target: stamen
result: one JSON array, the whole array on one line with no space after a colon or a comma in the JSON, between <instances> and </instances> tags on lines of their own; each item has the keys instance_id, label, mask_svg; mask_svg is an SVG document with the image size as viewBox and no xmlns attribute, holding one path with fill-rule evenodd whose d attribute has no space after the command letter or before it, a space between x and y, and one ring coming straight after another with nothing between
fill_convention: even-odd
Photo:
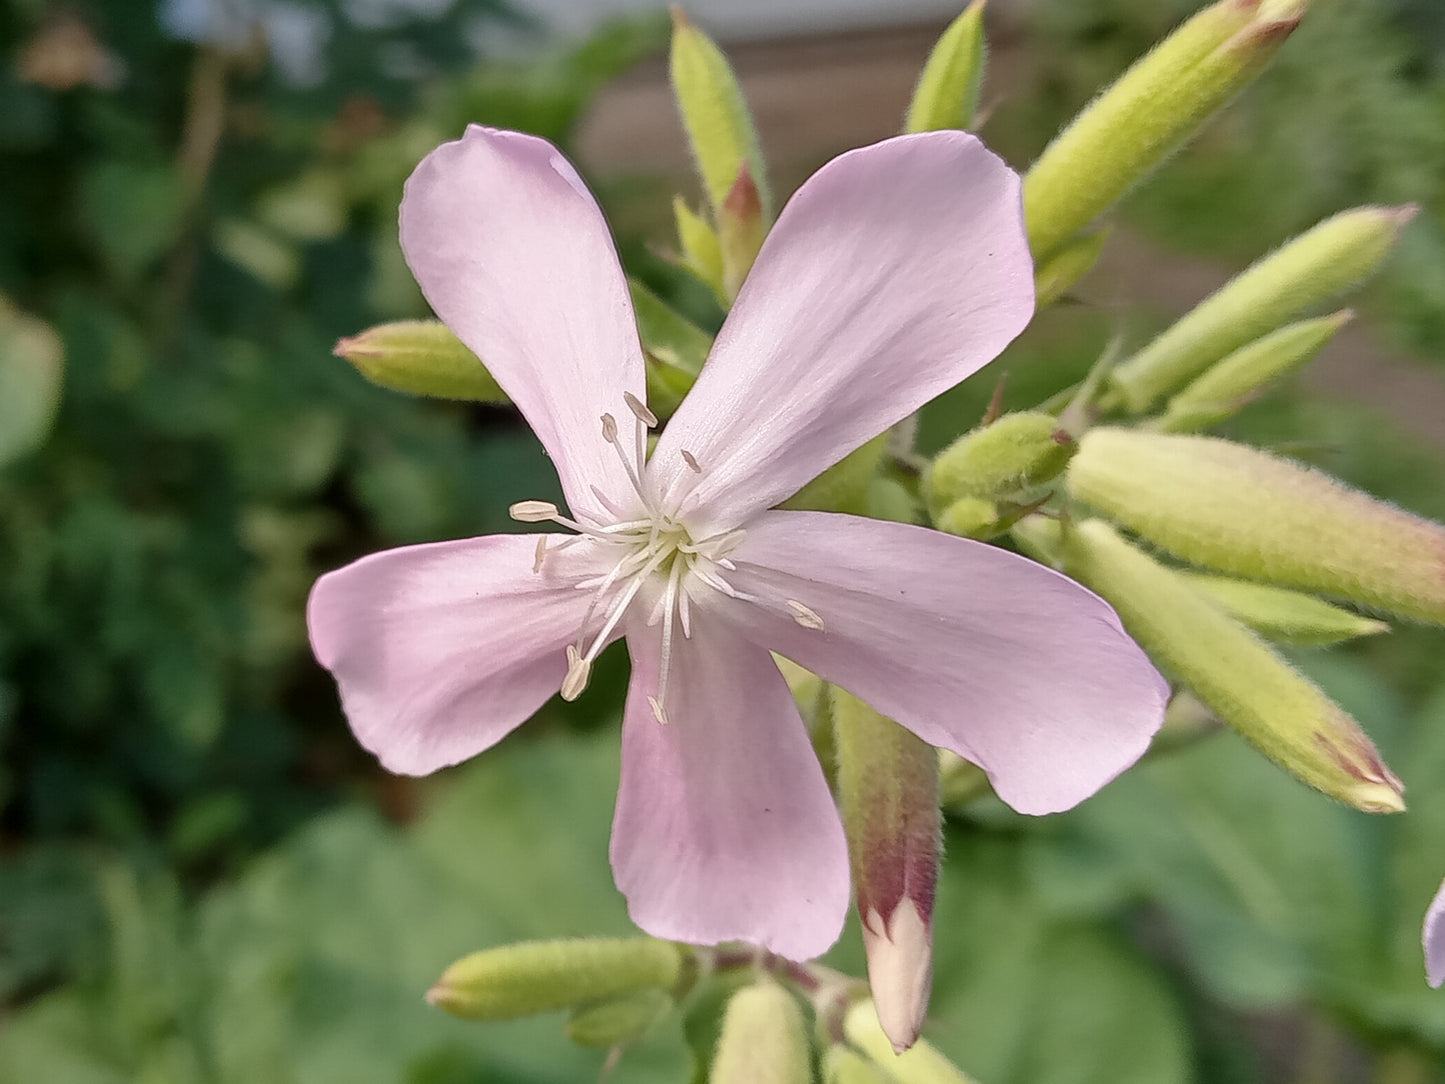
<instances>
[{"instance_id":1,"label":"stamen","mask_svg":"<svg viewBox=\"0 0 1445 1084\"><path fill-rule=\"evenodd\" d=\"M533 523L553 520L558 518L559 511L556 505L549 502L537 500L525 500L512 504L509 508L509 514L512 519L521 522Z\"/></svg>"},{"instance_id":2,"label":"stamen","mask_svg":"<svg viewBox=\"0 0 1445 1084\"><path fill-rule=\"evenodd\" d=\"M684 638L690 639L691 635L690 622L690 595L685 584L681 586L678 598L678 613Z\"/></svg>"},{"instance_id":3,"label":"stamen","mask_svg":"<svg viewBox=\"0 0 1445 1084\"><path fill-rule=\"evenodd\" d=\"M823 620L816 612L799 601L788 599L785 603L797 624L805 628L816 630L823 630L825 626Z\"/></svg>"},{"instance_id":4,"label":"stamen","mask_svg":"<svg viewBox=\"0 0 1445 1084\"><path fill-rule=\"evenodd\" d=\"M618 432L617 424L615 418L609 413L603 413L601 417L602 430L605 441L611 444L615 444L617 440Z\"/></svg>"},{"instance_id":5,"label":"stamen","mask_svg":"<svg viewBox=\"0 0 1445 1084\"><path fill-rule=\"evenodd\" d=\"M560 693L563 699L570 702L576 699L587 686L590 676L591 659L581 655L575 645L569 643L566 647L568 670L561 687Z\"/></svg>"},{"instance_id":6,"label":"stamen","mask_svg":"<svg viewBox=\"0 0 1445 1084\"><path fill-rule=\"evenodd\" d=\"M547 550L548 537L545 534L538 537L534 555L534 559L532 569L533 574L538 574L542 569Z\"/></svg>"},{"instance_id":7,"label":"stamen","mask_svg":"<svg viewBox=\"0 0 1445 1084\"><path fill-rule=\"evenodd\" d=\"M680 574L683 562L674 557L664 595L664 609L662 619L663 624L659 668L660 675L657 696L658 706L665 704L671 662L674 608L677 596Z\"/></svg>"},{"instance_id":8,"label":"stamen","mask_svg":"<svg viewBox=\"0 0 1445 1084\"><path fill-rule=\"evenodd\" d=\"M611 500L595 485L595 484L590 486L591 491L594 496L605 509L610 513L615 516L621 515L621 508Z\"/></svg>"},{"instance_id":9,"label":"stamen","mask_svg":"<svg viewBox=\"0 0 1445 1084\"><path fill-rule=\"evenodd\" d=\"M649 696L647 700L657 722L663 725L667 725L669 720L664 707L657 697Z\"/></svg>"},{"instance_id":10,"label":"stamen","mask_svg":"<svg viewBox=\"0 0 1445 1084\"><path fill-rule=\"evenodd\" d=\"M683 449L680 453L685 463L694 473L701 474L702 470L697 460L693 454L687 450Z\"/></svg>"},{"instance_id":11,"label":"stamen","mask_svg":"<svg viewBox=\"0 0 1445 1084\"><path fill-rule=\"evenodd\" d=\"M658 417L640 400L629 392L624 392L623 397L626 404L637 419L650 429L658 426Z\"/></svg>"},{"instance_id":12,"label":"stamen","mask_svg":"<svg viewBox=\"0 0 1445 1084\"><path fill-rule=\"evenodd\" d=\"M636 494L649 513L656 516L656 510L645 494L640 478L640 471L644 468L645 434L639 422L637 447L636 451L637 461L636 465L629 462L618 441L618 432L615 418L608 412L601 416L604 439L613 446Z\"/></svg>"}]
</instances>

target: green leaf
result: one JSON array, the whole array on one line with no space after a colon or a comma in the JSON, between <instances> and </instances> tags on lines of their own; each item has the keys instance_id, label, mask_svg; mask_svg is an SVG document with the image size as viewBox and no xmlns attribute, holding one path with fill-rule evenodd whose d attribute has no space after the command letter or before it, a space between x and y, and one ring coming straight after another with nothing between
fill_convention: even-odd
<instances>
[{"instance_id":1,"label":"green leaf","mask_svg":"<svg viewBox=\"0 0 1445 1084\"><path fill-rule=\"evenodd\" d=\"M179 181L170 165L111 160L98 162L82 176L80 188L81 218L92 234L103 259L118 277L125 279L135 278L173 244L180 232L185 208Z\"/></svg>"},{"instance_id":2,"label":"green leaf","mask_svg":"<svg viewBox=\"0 0 1445 1084\"><path fill-rule=\"evenodd\" d=\"M983 25L984 0L974 0L949 26L936 44L926 63L908 109L904 131L910 133L948 129L969 129L973 124L983 78L986 46Z\"/></svg>"},{"instance_id":3,"label":"green leaf","mask_svg":"<svg viewBox=\"0 0 1445 1084\"><path fill-rule=\"evenodd\" d=\"M0 295L0 466L28 453L40 444L49 433L60 403L63 373L63 347L59 338L46 323L14 310Z\"/></svg>"}]
</instances>

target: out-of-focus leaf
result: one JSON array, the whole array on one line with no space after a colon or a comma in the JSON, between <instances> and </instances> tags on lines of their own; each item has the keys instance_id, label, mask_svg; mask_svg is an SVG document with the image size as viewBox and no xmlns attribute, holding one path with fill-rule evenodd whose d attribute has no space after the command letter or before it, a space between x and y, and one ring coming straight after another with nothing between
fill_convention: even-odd
<instances>
[{"instance_id":1,"label":"out-of-focus leaf","mask_svg":"<svg viewBox=\"0 0 1445 1084\"><path fill-rule=\"evenodd\" d=\"M48 325L16 310L0 296L0 466L32 450L44 440L50 429L60 402L63 366L63 349L60 339Z\"/></svg>"},{"instance_id":2,"label":"out-of-focus leaf","mask_svg":"<svg viewBox=\"0 0 1445 1084\"><path fill-rule=\"evenodd\" d=\"M169 164L144 164L121 160L98 162L83 175L80 192L82 220L91 233L102 256L113 272L122 278L132 278L144 270L174 242L180 230L184 208L179 180Z\"/></svg>"}]
</instances>

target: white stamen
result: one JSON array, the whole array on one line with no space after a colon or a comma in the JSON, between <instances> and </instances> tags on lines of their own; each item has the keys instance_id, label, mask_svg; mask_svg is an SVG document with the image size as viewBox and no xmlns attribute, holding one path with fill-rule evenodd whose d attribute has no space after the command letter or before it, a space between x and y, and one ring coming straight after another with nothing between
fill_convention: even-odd
<instances>
[{"instance_id":1,"label":"white stamen","mask_svg":"<svg viewBox=\"0 0 1445 1084\"><path fill-rule=\"evenodd\" d=\"M566 648L568 669L560 690L562 698L567 701L574 701L587 686L590 675L591 659L581 655L576 647L569 643Z\"/></svg>"},{"instance_id":2,"label":"white stamen","mask_svg":"<svg viewBox=\"0 0 1445 1084\"><path fill-rule=\"evenodd\" d=\"M811 608L796 600L789 599L784 602L796 623L805 628L816 630L823 630L825 626L821 617Z\"/></svg>"},{"instance_id":3,"label":"white stamen","mask_svg":"<svg viewBox=\"0 0 1445 1084\"><path fill-rule=\"evenodd\" d=\"M509 516L516 521L531 523L542 522L556 519L559 515L559 511L556 505L549 502L537 500L525 500L512 504L509 508Z\"/></svg>"},{"instance_id":4,"label":"white stamen","mask_svg":"<svg viewBox=\"0 0 1445 1084\"><path fill-rule=\"evenodd\" d=\"M532 569L533 574L538 574L541 570L546 556L548 537L545 535L539 535L535 549L534 558Z\"/></svg>"},{"instance_id":5,"label":"white stamen","mask_svg":"<svg viewBox=\"0 0 1445 1084\"><path fill-rule=\"evenodd\" d=\"M641 472L645 465L645 433L639 420L637 432L636 465L630 463L618 440L618 432L615 418L608 412L602 415L603 436L606 441L614 447L625 472L636 494L649 514L656 518L657 511L652 502L646 497L640 478Z\"/></svg>"},{"instance_id":6,"label":"white stamen","mask_svg":"<svg viewBox=\"0 0 1445 1084\"><path fill-rule=\"evenodd\" d=\"M658 417L640 400L629 392L624 392L623 397L626 404L635 417L650 429L658 426Z\"/></svg>"},{"instance_id":7,"label":"white stamen","mask_svg":"<svg viewBox=\"0 0 1445 1084\"><path fill-rule=\"evenodd\" d=\"M674 612L682 566L682 560L674 558L669 574L667 585L664 594L663 622L659 668L660 673L657 696L658 705L665 705L669 677L672 647Z\"/></svg>"},{"instance_id":8,"label":"white stamen","mask_svg":"<svg viewBox=\"0 0 1445 1084\"><path fill-rule=\"evenodd\" d=\"M615 444L618 436L618 430L615 418L609 413L603 413L601 417L602 430L605 441L611 444Z\"/></svg>"},{"instance_id":9,"label":"white stamen","mask_svg":"<svg viewBox=\"0 0 1445 1084\"><path fill-rule=\"evenodd\" d=\"M667 725L669 720L664 707L657 697L649 696L647 700L657 722L663 725Z\"/></svg>"},{"instance_id":10,"label":"white stamen","mask_svg":"<svg viewBox=\"0 0 1445 1084\"><path fill-rule=\"evenodd\" d=\"M605 509L614 516L618 516L622 514L620 507L603 493L595 484L590 486L591 491L594 496Z\"/></svg>"},{"instance_id":11,"label":"white stamen","mask_svg":"<svg viewBox=\"0 0 1445 1084\"><path fill-rule=\"evenodd\" d=\"M692 453L687 450L683 449L680 453L685 463L691 471L697 474L702 474L702 469L697 460Z\"/></svg>"},{"instance_id":12,"label":"white stamen","mask_svg":"<svg viewBox=\"0 0 1445 1084\"><path fill-rule=\"evenodd\" d=\"M690 639L691 635L690 618L690 595L685 584L683 584L678 594L678 612L684 638Z\"/></svg>"}]
</instances>

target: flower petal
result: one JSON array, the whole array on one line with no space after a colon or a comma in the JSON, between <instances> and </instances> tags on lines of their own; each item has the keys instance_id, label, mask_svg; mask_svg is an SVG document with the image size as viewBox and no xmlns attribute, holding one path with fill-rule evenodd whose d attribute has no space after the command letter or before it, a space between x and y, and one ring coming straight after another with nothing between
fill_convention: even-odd
<instances>
[{"instance_id":1,"label":"flower petal","mask_svg":"<svg viewBox=\"0 0 1445 1084\"><path fill-rule=\"evenodd\" d=\"M630 494L630 486L615 453L602 439L600 416L608 411L623 421L624 391L645 399L643 362L629 295L611 238L599 208L570 163L545 139L472 125L461 140L441 145L422 161L408 180L400 211L401 243L406 259L433 310L485 364L534 429L555 464L572 511L598 508L590 486L595 484L615 500Z\"/></svg>"},{"instance_id":2,"label":"flower petal","mask_svg":"<svg viewBox=\"0 0 1445 1084\"><path fill-rule=\"evenodd\" d=\"M1426 912L1423 931L1423 944L1426 961L1427 981L1432 988L1438 988L1445 983L1445 882L1441 886Z\"/></svg>"},{"instance_id":3,"label":"flower petal","mask_svg":"<svg viewBox=\"0 0 1445 1084\"><path fill-rule=\"evenodd\" d=\"M495 744L557 692L566 671L565 644L578 633L590 596L571 587L572 579L557 575L553 558L541 574L532 574L536 535L502 535L395 549L375 554L321 577L312 590L306 616L315 657L336 676L346 716L359 742L395 773L421 775L464 760Z\"/></svg>"},{"instance_id":4,"label":"flower petal","mask_svg":"<svg viewBox=\"0 0 1445 1084\"><path fill-rule=\"evenodd\" d=\"M1139 757L1161 724L1169 689L1106 603L1068 578L1008 551L923 528L829 513L774 511L755 518L732 558L738 569L727 577L736 590L781 603L766 610L754 603L719 602L735 621L751 623L747 636L848 690L936 746L953 750L986 770L999 796L1021 813L1042 814L1069 808L1095 792ZM801 604L823 621L823 629L806 628L787 614L786 600Z\"/></svg>"},{"instance_id":5,"label":"flower petal","mask_svg":"<svg viewBox=\"0 0 1445 1084\"><path fill-rule=\"evenodd\" d=\"M704 530L738 526L748 513L777 504L837 460L992 360L1029 323L1034 303L1032 265L1024 230L1019 177L974 136L950 130L899 137L844 154L830 162L801 187L784 209L758 256L697 383L664 431L652 461L662 490L688 470L680 453L688 450L703 470L689 500Z\"/></svg>"},{"instance_id":6,"label":"flower petal","mask_svg":"<svg viewBox=\"0 0 1445 1084\"><path fill-rule=\"evenodd\" d=\"M634 667L624 723L621 780L610 852L616 879L637 925L657 937L702 944L743 939L793 959L815 958L832 945L841 930L849 902L847 850L839 816L789 689L767 652L736 636L720 623L696 615L691 638L674 642L667 699L668 724L658 723L646 699L656 692L660 649L658 628L634 628L627 634Z\"/></svg>"}]
</instances>

